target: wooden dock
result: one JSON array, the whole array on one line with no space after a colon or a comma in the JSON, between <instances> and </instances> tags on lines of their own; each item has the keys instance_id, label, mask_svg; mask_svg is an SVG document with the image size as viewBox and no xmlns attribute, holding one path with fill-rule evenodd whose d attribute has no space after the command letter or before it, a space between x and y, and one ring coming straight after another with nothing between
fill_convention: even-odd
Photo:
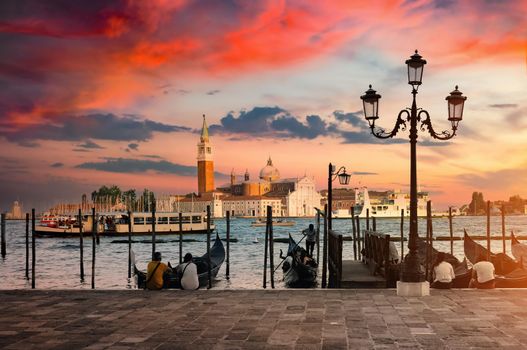
<instances>
[{"instance_id":1,"label":"wooden dock","mask_svg":"<svg viewBox=\"0 0 527 350\"><path fill-rule=\"evenodd\" d=\"M360 261L354 260L342 260L342 271L341 288L363 288L367 289L382 288L386 288L386 280L382 277L378 275L372 275L367 265Z\"/></svg>"}]
</instances>

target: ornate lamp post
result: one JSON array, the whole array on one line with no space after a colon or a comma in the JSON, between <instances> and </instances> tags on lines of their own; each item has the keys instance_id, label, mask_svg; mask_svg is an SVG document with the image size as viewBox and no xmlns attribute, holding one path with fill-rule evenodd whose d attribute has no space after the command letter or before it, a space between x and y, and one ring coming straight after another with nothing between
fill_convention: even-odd
<instances>
[{"instance_id":1,"label":"ornate lamp post","mask_svg":"<svg viewBox=\"0 0 527 350\"><path fill-rule=\"evenodd\" d=\"M335 171L335 166L329 162L328 175L328 213L326 214L328 219L328 229L331 230L332 228L332 183L338 176L340 185L348 185L351 177L351 175L347 174L344 166L340 167L338 171Z\"/></svg>"},{"instance_id":2,"label":"ornate lamp post","mask_svg":"<svg viewBox=\"0 0 527 350\"><path fill-rule=\"evenodd\" d=\"M451 123L452 130L437 133L433 128L429 113L425 110L416 107L416 97L418 89L422 82L423 69L426 62L416 51L406 62L408 69L408 82L412 87L413 102L411 108L404 109L399 112L395 126L390 133L375 125L378 115L378 104L381 97L370 85L369 88L362 97L365 117L369 124L372 133L376 138L385 139L394 137L400 129L405 130L407 121L410 123L409 137L410 142L410 217L409 252L405 258L401 273L401 282L424 282L424 274L420 271L417 250L418 224L417 219L417 179L416 156L416 146L418 134L418 122L422 131L427 131L434 139L447 140L455 136L459 123L462 119L464 103L467 98L459 91L457 85L446 99L448 103L448 119Z\"/></svg>"}]
</instances>

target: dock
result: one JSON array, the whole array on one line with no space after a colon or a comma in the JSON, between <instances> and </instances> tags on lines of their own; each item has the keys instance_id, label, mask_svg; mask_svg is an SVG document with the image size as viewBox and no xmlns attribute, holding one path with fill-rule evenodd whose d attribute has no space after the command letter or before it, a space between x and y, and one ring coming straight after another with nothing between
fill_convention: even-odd
<instances>
[{"instance_id":1,"label":"dock","mask_svg":"<svg viewBox=\"0 0 527 350\"><path fill-rule=\"evenodd\" d=\"M527 345L525 326L527 318L527 300L522 290L433 290L431 296L419 298L398 297L393 289L374 290L362 289L317 290L224 290L172 291L116 290L94 291L84 290L0 291L0 348L8 349L158 349L390 349L525 349Z\"/></svg>"}]
</instances>

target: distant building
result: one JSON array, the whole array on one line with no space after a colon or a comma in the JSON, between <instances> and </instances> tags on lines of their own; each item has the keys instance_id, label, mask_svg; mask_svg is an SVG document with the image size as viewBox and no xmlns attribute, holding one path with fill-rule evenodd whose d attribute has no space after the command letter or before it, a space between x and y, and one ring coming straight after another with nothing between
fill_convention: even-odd
<instances>
[{"instance_id":1,"label":"distant building","mask_svg":"<svg viewBox=\"0 0 527 350\"><path fill-rule=\"evenodd\" d=\"M355 190L353 189L341 188L337 188L332 190L332 211L341 210L348 210L355 205ZM321 204L323 208L327 202L327 195L328 191L324 189L321 193L322 197L322 202Z\"/></svg>"},{"instance_id":2,"label":"distant building","mask_svg":"<svg viewBox=\"0 0 527 350\"><path fill-rule=\"evenodd\" d=\"M6 219L11 220L20 220L24 219L24 215L22 206L18 201L14 201L13 204L13 206L10 212L6 213Z\"/></svg>"},{"instance_id":3,"label":"distant building","mask_svg":"<svg viewBox=\"0 0 527 350\"><path fill-rule=\"evenodd\" d=\"M308 177L280 179L280 172L273 164L270 156L265 166L260 170L258 180L251 180L248 171L246 170L242 181L238 182L236 174L232 170L230 185L218 189L231 195L223 200L234 201L228 205L230 209L232 205L245 208L243 216L265 216L265 211L260 210L257 203L261 203L265 197L281 201L279 212L273 205L273 215L280 216L292 216L296 217L315 216L315 207L320 207L321 195L316 191L314 180ZM243 198L242 202L235 201L237 196ZM252 205L242 204L243 200ZM224 207L224 214L227 210L231 210ZM234 210L235 215L238 215L236 210Z\"/></svg>"},{"instance_id":4,"label":"distant building","mask_svg":"<svg viewBox=\"0 0 527 350\"><path fill-rule=\"evenodd\" d=\"M198 148L197 165L198 187L198 195L202 196L201 195L205 193L214 191L214 176L213 153L212 145L210 142L207 124L206 125L205 115L203 115L203 122L201 134L200 141L197 146Z\"/></svg>"},{"instance_id":5,"label":"distant building","mask_svg":"<svg viewBox=\"0 0 527 350\"><path fill-rule=\"evenodd\" d=\"M223 215L224 217L228 211L231 216L263 217L266 216L267 210L267 206L271 206L273 217L277 217L282 216L282 200L279 198L274 198L266 196L231 196L223 199Z\"/></svg>"}]
</instances>

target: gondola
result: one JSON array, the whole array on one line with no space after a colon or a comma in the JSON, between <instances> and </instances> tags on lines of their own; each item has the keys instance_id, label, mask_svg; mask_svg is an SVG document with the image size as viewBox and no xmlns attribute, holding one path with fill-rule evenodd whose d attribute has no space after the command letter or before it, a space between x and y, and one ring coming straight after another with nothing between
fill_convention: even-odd
<instances>
[{"instance_id":1,"label":"gondola","mask_svg":"<svg viewBox=\"0 0 527 350\"><path fill-rule=\"evenodd\" d=\"M527 270L527 245L520 242L516 237L512 231L511 233L511 251L515 259L521 262L523 268Z\"/></svg>"},{"instance_id":2,"label":"gondola","mask_svg":"<svg viewBox=\"0 0 527 350\"><path fill-rule=\"evenodd\" d=\"M480 261L487 260L487 256L488 250L484 247L475 241L469 236L465 229L464 236L464 249L465 255L470 262L474 264ZM521 264L503 253L493 254L495 253L490 252L490 261L494 264L496 275L506 275L517 269L521 267Z\"/></svg>"},{"instance_id":3,"label":"gondola","mask_svg":"<svg viewBox=\"0 0 527 350\"><path fill-rule=\"evenodd\" d=\"M225 258L225 249L221 240L217 233L215 241L210 250L211 270L211 278L215 278ZM208 256L206 252L202 257L194 257L193 260L197 267L200 288L208 285ZM174 267L172 272L165 279L164 288L172 289L181 287L179 279L175 271ZM134 270L137 277L137 282L138 288L145 288L146 276L146 272L140 271L136 266L134 261Z\"/></svg>"},{"instance_id":4,"label":"gondola","mask_svg":"<svg viewBox=\"0 0 527 350\"><path fill-rule=\"evenodd\" d=\"M452 282L452 288L467 288L469 284L472 274L472 269L468 267L467 261L465 257L463 261L459 261L455 256L449 253L445 253L445 261L451 264L454 270L455 276L454 280ZM424 239L418 237L418 254L420 261L423 266L426 266L426 250L428 246L430 249L429 266L431 270L439 252L438 250L434 248L429 246Z\"/></svg>"},{"instance_id":5,"label":"gondola","mask_svg":"<svg viewBox=\"0 0 527 350\"><path fill-rule=\"evenodd\" d=\"M311 259L306 265L303 261L303 257L307 256L307 251L296 243L293 238L289 234L289 243L287 256L283 257L281 252L281 257L285 259L282 265L284 283L289 287L309 287L316 284L317 270L317 266L315 261Z\"/></svg>"}]
</instances>

